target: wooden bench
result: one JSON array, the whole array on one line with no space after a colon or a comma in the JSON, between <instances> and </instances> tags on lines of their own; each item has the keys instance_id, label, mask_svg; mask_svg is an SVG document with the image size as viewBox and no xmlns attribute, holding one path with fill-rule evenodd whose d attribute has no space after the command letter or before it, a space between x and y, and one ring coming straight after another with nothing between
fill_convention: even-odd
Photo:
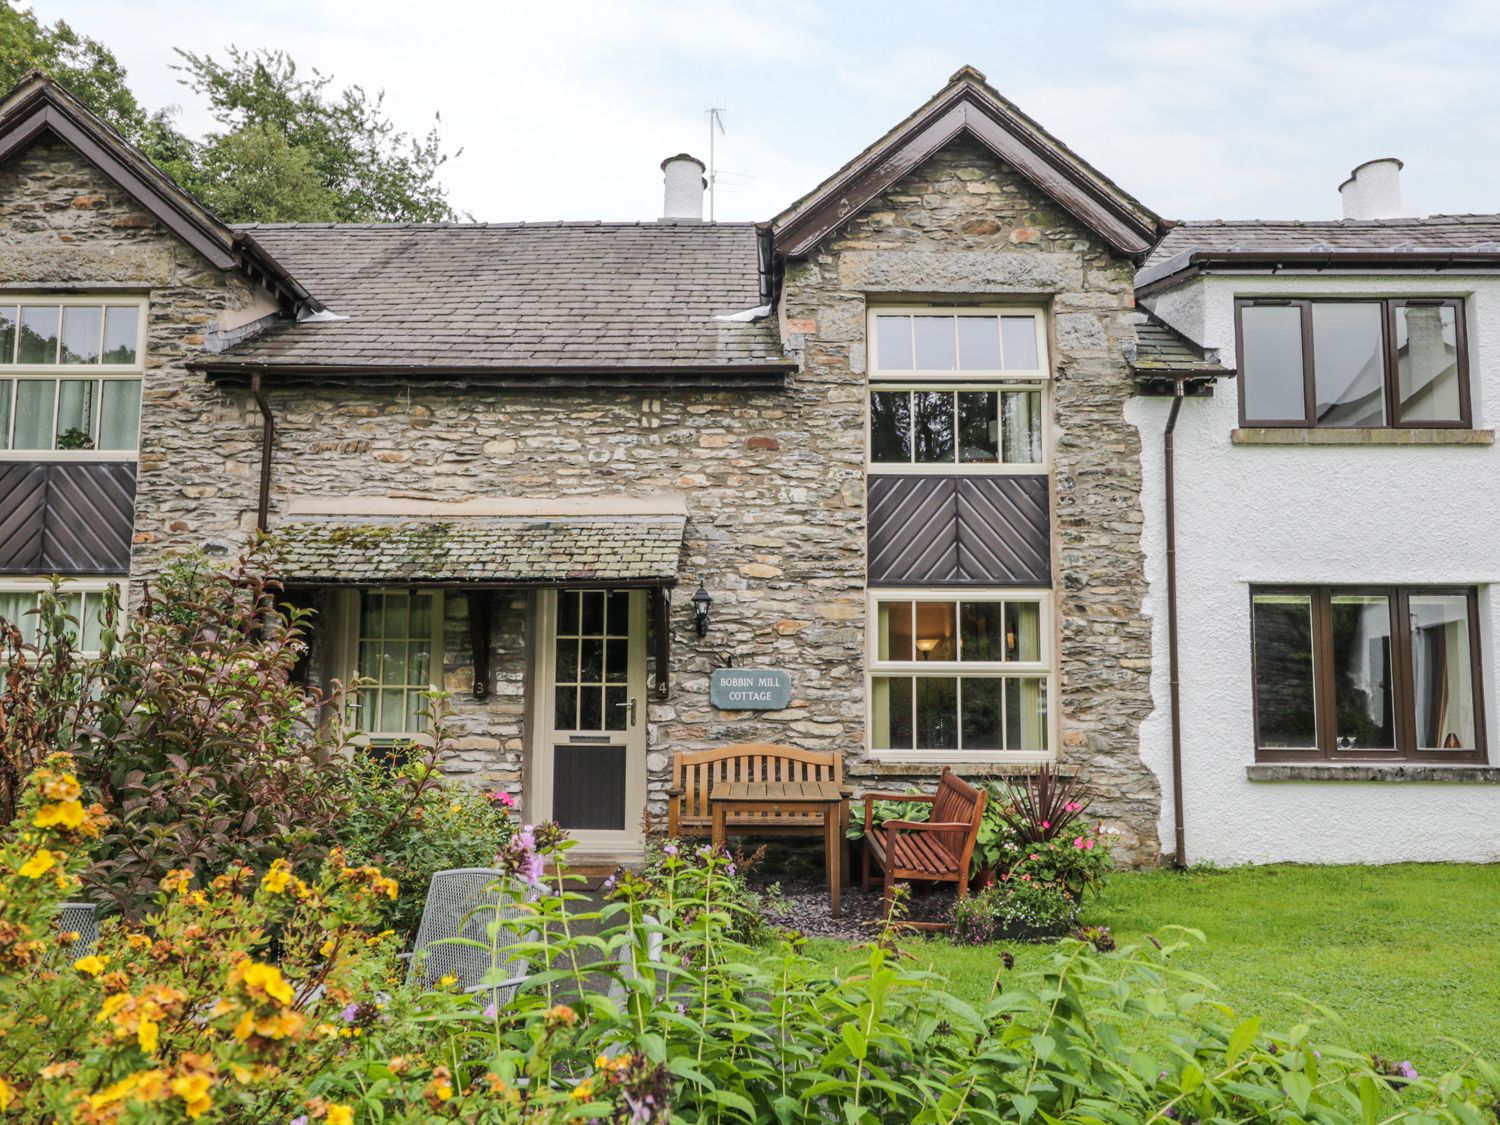
<instances>
[{"instance_id":1,"label":"wooden bench","mask_svg":"<svg viewBox=\"0 0 1500 1125\"><path fill-rule=\"evenodd\" d=\"M668 816L668 834L674 838L712 835L713 819L710 797L716 785L731 783L829 782L844 788L842 755L773 744L738 744L705 751L681 751L674 754ZM783 813L774 817L760 814L734 814L726 818L726 831L733 835L776 836L822 836L826 825L822 811ZM840 819L847 820L847 803Z\"/></svg>"},{"instance_id":2,"label":"wooden bench","mask_svg":"<svg viewBox=\"0 0 1500 1125\"><path fill-rule=\"evenodd\" d=\"M865 792L864 849L862 863L862 890L869 891L872 881L872 863L880 868L884 877L884 907L886 918L891 912L894 882L914 880L957 883L958 898L967 898L970 863L988 794L957 777L950 769L945 767L934 795L885 792ZM873 807L876 800L933 802L932 818L926 822L891 820L879 826L873 826ZM947 928L943 923L906 923L914 928L931 929Z\"/></svg>"}]
</instances>

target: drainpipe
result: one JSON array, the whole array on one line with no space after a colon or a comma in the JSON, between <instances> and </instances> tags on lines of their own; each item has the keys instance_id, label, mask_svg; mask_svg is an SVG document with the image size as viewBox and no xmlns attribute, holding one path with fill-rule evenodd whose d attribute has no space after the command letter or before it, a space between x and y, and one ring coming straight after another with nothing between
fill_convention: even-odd
<instances>
[{"instance_id":1,"label":"drainpipe","mask_svg":"<svg viewBox=\"0 0 1500 1125\"><path fill-rule=\"evenodd\" d=\"M1165 515L1170 713L1172 748L1172 770L1175 837L1175 866L1181 869L1187 866L1185 837L1177 613L1174 434L1185 391L1185 378L1179 377L1173 380L1173 400L1164 431Z\"/></svg>"},{"instance_id":2,"label":"drainpipe","mask_svg":"<svg viewBox=\"0 0 1500 1125\"><path fill-rule=\"evenodd\" d=\"M250 392L262 416L259 495L258 493L256 528L261 535L268 531L268 515L271 480L272 454L275 431L275 422L262 386L262 373L258 370L251 373Z\"/></svg>"}]
</instances>

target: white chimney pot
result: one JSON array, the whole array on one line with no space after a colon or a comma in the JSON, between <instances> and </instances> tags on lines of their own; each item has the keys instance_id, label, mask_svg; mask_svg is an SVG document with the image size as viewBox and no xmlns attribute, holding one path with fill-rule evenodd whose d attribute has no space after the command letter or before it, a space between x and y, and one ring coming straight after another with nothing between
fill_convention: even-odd
<instances>
[{"instance_id":1,"label":"white chimney pot","mask_svg":"<svg viewBox=\"0 0 1500 1125\"><path fill-rule=\"evenodd\" d=\"M1344 218L1364 220L1402 217L1404 213L1400 189L1400 172L1404 163L1397 158L1379 158L1361 164L1352 170L1350 176L1339 188L1342 201Z\"/></svg>"},{"instance_id":2,"label":"white chimney pot","mask_svg":"<svg viewBox=\"0 0 1500 1125\"><path fill-rule=\"evenodd\" d=\"M661 165L664 175L665 198L662 220L702 222L703 217L703 202L706 185L704 174L707 168L703 162L684 152L664 159Z\"/></svg>"}]
</instances>

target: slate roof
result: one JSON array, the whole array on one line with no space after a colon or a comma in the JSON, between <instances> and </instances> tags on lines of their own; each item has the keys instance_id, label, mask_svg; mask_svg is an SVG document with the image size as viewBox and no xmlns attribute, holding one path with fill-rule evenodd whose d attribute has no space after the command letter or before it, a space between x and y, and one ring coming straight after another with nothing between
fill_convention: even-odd
<instances>
[{"instance_id":1,"label":"slate roof","mask_svg":"<svg viewBox=\"0 0 1500 1125\"><path fill-rule=\"evenodd\" d=\"M685 522L683 515L633 515L626 517L427 519L423 520L291 519L274 528L273 535L281 571L288 579L314 583L349 583L403 581L550 585L573 582L675 582Z\"/></svg>"},{"instance_id":2,"label":"slate roof","mask_svg":"<svg viewBox=\"0 0 1500 1125\"><path fill-rule=\"evenodd\" d=\"M1232 376L1235 372L1219 363L1216 349L1203 348L1144 307L1139 307L1132 317L1136 337L1134 349L1127 348L1127 358L1134 372L1140 377L1184 375L1188 374L1221 377Z\"/></svg>"},{"instance_id":3,"label":"slate roof","mask_svg":"<svg viewBox=\"0 0 1500 1125\"><path fill-rule=\"evenodd\" d=\"M1372 220L1281 221L1267 220L1208 220L1177 223L1156 246L1135 278L1138 287L1150 285L1189 267L1196 256L1222 258L1238 255L1266 257L1275 254L1312 256L1328 254L1397 258L1404 254L1421 255L1460 253L1468 263L1490 259L1500 266L1500 214L1468 214Z\"/></svg>"},{"instance_id":4,"label":"slate roof","mask_svg":"<svg viewBox=\"0 0 1500 1125\"><path fill-rule=\"evenodd\" d=\"M720 320L762 306L760 237L753 223L659 223L246 225L240 228L310 291L321 305L342 319L280 325L202 362L204 370L288 366L341 369L528 372L731 368L788 370L795 366L781 355L776 318Z\"/></svg>"}]
</instances>

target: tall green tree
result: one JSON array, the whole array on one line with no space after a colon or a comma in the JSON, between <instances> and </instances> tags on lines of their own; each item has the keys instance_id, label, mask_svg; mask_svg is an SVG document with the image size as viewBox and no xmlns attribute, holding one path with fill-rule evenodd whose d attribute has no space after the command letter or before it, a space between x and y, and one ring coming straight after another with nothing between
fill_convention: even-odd
<instances>
[{"instance_id":1,"label":"tall green tree","mask_svg":"<svg viewBox=\"0 0 1500 1125\"><path fill-rule=\"evenodd\" d=\"M457 217L437 176L450 155L443 151L437 124L421 137L397 129L385 111L383 90L372 95L356 84L334 92L331 78L314 69L304 73L284 51L243 51L231 46L224 61L180 49L184 84L207 99L221 129L203 139L198 167L203 174L192 187L240 208L234 219L272 221L266 208L277 211L281 218L316 219L328 204L336 221L443 221ZM227 182L247 170L264 182L296 183L299 205L271 201L261 192L236 192ZM326 195L306 189L303 161L317 174ZM287 148L277 150L272 137L285 138Z\"/></svg>"},{"instance_id":2,"label":"tall green tree","mask_svg":"<svg viewBox=\"0 0 1500 1125\"><path fill-rule=\"evenodd\" d=\"M136 141L148 125L148 115L127 86L125 70L107 46L95 39L80 34L61 19L49 26L38 20L34 13L17 8L10 0L0 0L0 89L9 90L34 68L45 72L126 137Z\"/></svg>"}]
</instances>

